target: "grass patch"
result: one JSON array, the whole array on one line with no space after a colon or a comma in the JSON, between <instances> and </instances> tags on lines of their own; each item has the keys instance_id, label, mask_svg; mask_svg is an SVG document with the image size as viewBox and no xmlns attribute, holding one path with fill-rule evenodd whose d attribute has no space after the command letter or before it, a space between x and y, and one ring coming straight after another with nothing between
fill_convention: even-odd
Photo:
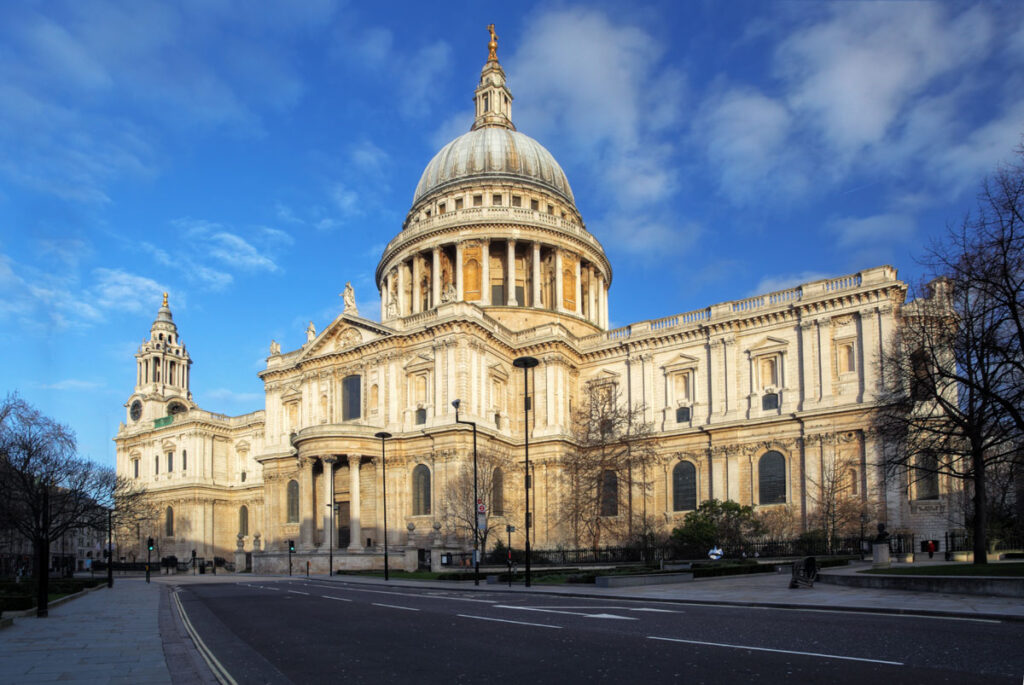
<instances>
[{"instance_id":1,"label":"grass patch","mask_svg":"<svg viewBox=\"0 0 1024 685\"><path fill-rule=\"evenodd\" d=\"M860 572L863 573L885 575L915 575L938 576L986 576L1009 577L1024 577L1024 562L1016 562L1012 563L966 564L953 564L918 566L912 566L884 569L872 569Z\"/></svg>"}]
</instances>

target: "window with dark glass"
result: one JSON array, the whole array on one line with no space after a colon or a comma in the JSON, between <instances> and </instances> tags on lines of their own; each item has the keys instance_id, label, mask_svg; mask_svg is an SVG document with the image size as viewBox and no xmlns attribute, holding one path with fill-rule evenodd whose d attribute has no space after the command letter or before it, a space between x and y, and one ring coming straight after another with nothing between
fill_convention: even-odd
<instances>
[{"instance_id":1,"label":"window with dark glass","mask_svg":"<svg viewBox=\"0 0 1024 685\"><path fill-rule=\"evenodd\" d=\"M415 413L415 423L418 425L426 424L427 412L425 408L418 408Z\"/></svg>"},{"instance_id":2,"label":"window with dark glass","mask_svg":"<svg viewBox=\"0 0 1024 685\"><path fill-rule=\"evenodd\" d=\"M696 472L693 463L683 461L677 464L673 470L673 511L679 511L696 510Z\"/></svg>"},{"instance_id":3,"label":"window with dark glass","mask_svg":"<svg viewBox=\"0 0 1024 685\"><path fill-rule=\"evenodd\" d=\"M173 471L173 452L169 452L167 455L167 470L169 473Z\"/></svg>"},{"instance_id":4,"label":"window with dark glass","mask_svg":"<svg viewBox=\"0 0 1024 685\"><path fill-rule=\"evenodd\" d=\"M287 523L298 523L299 519L299 487L298 482L294 480L290 480L287 485L286 493L287 509Z\"/></svg>"},{"instance_id":5,"label":"window with dark glass","mask_svg":"<svg viewBox=\"0 0 1024 685\"><path fill-rule=\"evenodd\" d=\"M415 467L413 471L413 516L428 515L431 513L431 494L430 471L426 465L420 464Z\"/></svg>"},{"instance_id":6,"label":"window with dark glass","mask_svg":"<svg viewBox=\"0 0 1024 685\"><path fill-rule=\"evenodd\" d=\"M777 393L767 393L762 396L762 410L774 410L779 408L779 397Z\"/></svg>"},{"instance_id":7,"label":"window with dark glass","mask_svg":"<svg viewBox=\"0 0 1024 685\"><path fill-rule=\"evenodd\" d=\"M342 381L342 420L348 420L357 419L361 417L361 376L357 375L352 375L345 377Z\"/></svg>"},{"instance_id":8,"label":"window with dark glass","mask_svg":"<svg viewBox=\"0 0 1024 685\"><path fill-rule=\"evenodd\" d=\"M182 458L182 469L183 471L187 470L187 451L183 449Z\"/></svg>"},{"instance_id":9,"label":"window with dark glass","mask_svg":"<svg viewBox=\"0 0 1024 685\"><path fill-rule=\"evenodd\" d=\"M767 504L786 503L785 459L782 454L776 451L769 451L760 458L758 466L759 478L759 503L763 505Z\"/></svg>"},{"instance_id":10,"label":"window with dark glass","mask_svg":"<svg viewBox=\"0 0 1024 685\"><path fill-rule=\"evenodd\" d=\"M605 470L602 474L601 487L600 516L614 516L618 515L618 489L617 474L611 470Z\"/></svg>"},{"instance_id":11,"label":"window with dark glass","mask_svg":"<svg viewBox=\"0 0 1024 685\"><path fill-rule=\"evenodd\" d=\"M497 305L502 305L506 304L505 287L503 283L497 283L499 284L492 283L491 288L491 303Z\"/></svg>"},{"instance_id":12,"label":"window with dark glass","mask_svg":"<svg viewBox=\"0 0 1024 685\"><path fill-rule=\"evenodd\" d=\"M168 537L174 537L174 513L172 507L168 506L165 512L165 535Z\"/></svg>"},{"instance_id":13,"label":"window with dark glass","mask_svg":"<svg viewBox=\"0 0 1024 685\"><path fill-rule=\"evenodd\" d=\"M492 513L497 516L503 515L504 511L504 494L503 473L500 468L495 468L492 477Z\"/></svg>"},{"instance_id":14,"label":"window with dark glass","mask_svg":"<svg viewBox=\"0 0 1024 685\"><path fill-rule=\"evenodd\" d=\"M154 472L155 474L159 474L159 469L160 459L159 455L154 458Z\"/></svg>"},{"instance_id":15,"label":"window with dark glass","mask_svg":"<svg viewBox=\"0 0 1024 685\"><path fill-rule=\"evenodd\" d=\"M922 500L937 499L939 495L938 484L938 461L934 453L928 452L917 456L916 461L916 468L912 475L916 480L916 499Z\"/></svg>"},{"instance_id":16,"label":"window with dark glass","mask_svg":"<svg viewBox=\"0 0 1024 685\"><path fill-rule=\"evenodd\" d=\"M691 414L690 407L678 407L676 410L676 423L682 423L690 421Z\"/></svg>"},{"instance_id":17,"label":"window with dark glass","mask_svg":"<svg viewBox=\"0 0 1024 685\"><path fill-rule=\"evenodd\" d=\"M239 508L239 535L248 536L248 511L247 506L244 505Z\"/></svg>"},{"instance_id":18,"label":"window with dark glass","mask_svg":"<svg viewBox=\"0 0 1024 685\"><path fill-rule=\"evenodd\" d=\"M135 478L139 478L139 474L140 470L139 461L140 460L136 459L134 461L133 459L134 476Z\"/></svg>"}]
</instances>

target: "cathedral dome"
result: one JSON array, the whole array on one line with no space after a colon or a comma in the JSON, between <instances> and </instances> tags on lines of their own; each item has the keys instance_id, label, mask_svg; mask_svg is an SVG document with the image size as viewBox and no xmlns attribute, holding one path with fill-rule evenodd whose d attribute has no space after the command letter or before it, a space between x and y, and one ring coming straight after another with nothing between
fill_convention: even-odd
<instances>
[{"instance_id":1,"label":"cathedral dome","mask_svg":"<svg viewBox=\"0 0 1024 685\"><path fill-rule=\"evenodd\" d=\"M438 152L426 167L416 188L413 205L434 191L455 183L471 179L490 180L523 180L538 184L556 193L573 205L574 199L566 175L549 151L531 137L504 126L483 126L470 131L447 144Z\"/></svg>"}]
</instances>

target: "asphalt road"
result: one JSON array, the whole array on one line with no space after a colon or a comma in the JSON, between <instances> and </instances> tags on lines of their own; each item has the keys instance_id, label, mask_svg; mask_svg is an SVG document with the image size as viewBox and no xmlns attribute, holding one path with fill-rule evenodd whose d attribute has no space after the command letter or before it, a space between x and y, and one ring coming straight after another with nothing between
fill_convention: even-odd
<instances>
[{"instance_id":1,"label":"asphalt road","mask_svg":"<svg viewBox=\"0 0 1024 685\"><path fill-rule=\"evenodd\" d=\"M314 580L283 580L180 587L182 605L207 646L238 683L396 682L439 683L476 682L529 683L604 681L620 683L684 681L688 683L787 682L812 683L1020 683L1024 674L1024 623L809 610L781 610L450 590L373 586Z\"/></svg>"}]
</instances>

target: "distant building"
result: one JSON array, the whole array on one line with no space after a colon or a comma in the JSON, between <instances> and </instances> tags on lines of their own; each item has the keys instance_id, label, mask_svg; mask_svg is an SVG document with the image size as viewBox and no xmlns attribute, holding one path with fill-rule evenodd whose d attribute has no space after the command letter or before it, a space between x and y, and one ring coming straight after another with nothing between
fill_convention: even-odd
<instances>
[{"instance_id":1,"label":"distant building","mask_svg":"<svg viewBox=\"0 0 1024 685\"><path fill-rule=\"evenodd\" d=\"M381 566L384 536L380 430L394 435L386 444L388 539L398 564L413 564L429 550L470 548L444 517L444 497L472 457L472 432L454 421L453 399L461 400L461 419L477 422L480 453L502 455L507 467L489 475L488 516L517 527L511 543L523 544L523 377L512 361L525 354L540 360L530 374L531 545L540 549L568 543L559 508L564 491L560 464L570 444L572 411L594 384L613 384L631 404L641 405L658 438L658 457L650 488L636 490L630 505L667 533L704 499L730 499L759 508L787 506L801 527L808 528L822 474L841 464L844 492L887 522L890 531L905 530L940 540L948 525L947 484L886 480L878 464L880 449L868 431L879 381L875 358L895 326L908 289L888 265L608 331L612 268L598 239L586 229L565 174L548 150L513 126L510 93L493 42L475 93L476 117L471 130L443 147L424 170L402 230L387 244L376 270L381 322L359 315L349 286L343 311L319 333L311 322L301 348L284 351L274 342L264 370L265 408L235 418L199 409L189 390L192 363L165 299L137 356L137 380L117 437L117 472L144 484L159 502L161 519L152 531L138 531L140 554L148 534L157 538L158 556L221 558L273 572L287 567L287 541L295 541L297 561L324 573L331 546L337 568ZM613 477L605 487L625 487Z\"/></svg>"}]
</instances>

